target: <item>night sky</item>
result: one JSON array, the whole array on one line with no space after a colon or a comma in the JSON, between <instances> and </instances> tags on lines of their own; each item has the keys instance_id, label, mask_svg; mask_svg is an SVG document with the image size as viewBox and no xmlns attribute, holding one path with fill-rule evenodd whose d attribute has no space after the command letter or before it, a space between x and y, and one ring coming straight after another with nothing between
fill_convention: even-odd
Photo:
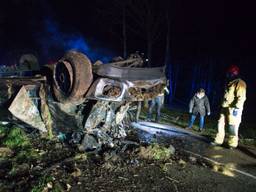
<instances>
[{"instance_id":1,"label":"night sky","mask_svg":"<svg viewBox=\"0 0 256 192\"><path fill-rule=\"evenodd\" d=\"M29 52L33 53L39 57L41 66L49 61L58 59L64 52L75 44L79 44L75 48L81 49L94 61L98 59L107 60L114 56L122 55L122 39L121 12L116 5L117 0L108 0L110 1L98 0L91 1L75 0L71 1L65 0L10 0L1 2L0 11L0 64L12 65L17 62L21 54ZM256 84L255 77L256 69L255 65L256 61L255 51L256 41L256 29L255 25L256 15L254 4L243 1L207 1L203 0L193 1L186 1L182 0L172 1L157 0L153 4L155 11L160 17L164 17L167 8L171 22L171 62L175 65L183 65L178 80L191 81L185 78L190 72L195 64L200 63L206 66L210 63L214 63L215 70L213 75L218 79L223 79L226 67L231 64L237 64L241 69L241 77L246 80L248 86L248 95L246 114L256 113L256 97L255 90ZM165 21L162 21L157 29L159 36L158 40L154 42L153 51L152 66L158 66L163 65L165 54L165 44L167 27ZM138 34L127 31L127 40L128 54L136 51L147 52L143 30L137 29ZM179 91L180 96L185 98L186 92ZM184 85L179 84L177 89L184 89ZM138 6L138 10L142 10L142 7L134 3L134 7ZM128 20L129 24L136 29L136 25L132 26L132 21Z\"/></svg>"}]
</instances>

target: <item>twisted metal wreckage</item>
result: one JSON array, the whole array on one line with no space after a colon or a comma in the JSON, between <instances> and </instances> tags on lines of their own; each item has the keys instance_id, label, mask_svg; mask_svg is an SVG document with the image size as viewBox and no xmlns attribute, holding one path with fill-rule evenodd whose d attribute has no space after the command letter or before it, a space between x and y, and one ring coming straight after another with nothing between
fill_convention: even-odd
<instances>
[{"instance_id":1,"label":"twisted metal wreckage","mask_svg":"<svg viewBox=\"0 0 256 192\"><path fill-rule=\"evenodd\" d=\"M42 68L37 75L28 77L23 76L9 76L0 78L1 98L1 103L8 107L9 112L11 112L11 120L16 122L21 126L37 128L42 134L70 134L72 142L79 144L79 150L89 150L98 149L104 146L113 147L122 139L126 137L129 125L133 118L132 109L136 106L136 102L154 98L161 93L166 85L166 81L163 68L142 68L143 60L138 54L131 55L128 59L124 60L120 58L116 61L107 64L103 64L99 61L92 65L90 61L84 54L74 51L68 51L58 62L52 65L47 65Z\"/></svg>"}]
</instances>

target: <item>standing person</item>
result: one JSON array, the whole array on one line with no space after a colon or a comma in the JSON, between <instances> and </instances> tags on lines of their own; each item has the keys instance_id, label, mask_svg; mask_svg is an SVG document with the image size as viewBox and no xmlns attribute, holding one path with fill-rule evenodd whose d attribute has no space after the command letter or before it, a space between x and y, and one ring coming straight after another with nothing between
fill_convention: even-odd
<instances>
[{"instance_id":1,"label":"standing person","mask_svg":"<svg viewBox=\"0 0 256 192\"><path fill-rule=\"evenodd\" d=\"M160 121L161 109L164 103L164 93L167 92L165 93L169 94L169 91L167 87L165 86L162 93L160 94L156 97L151 100L148 101L148 103L149 109L148 107L147 121L151 121L152 119L152 113L154 108L156 107L156 116L155 121L158 122Z\"/></svg>"},{"instance_id":2,"label":"standing person","mask_svg":"<svg viewBox=\"0 0 256 192\"><path fill-rule=\"evenodd\" d=\"M191 129L193 125L197 115L198 113L200 116L199 130L200 132L203 130L204 126L204 118L206 114L206 110L209 117L210 113L210 106L208 98L205 94L205 90L201 88L200 88L196 94L193 97L190 101L189 106L189 112L191 115L190 121L188 126L187 128Z\"/></svg>"},{"instance_id":3,"label":"standing person","mask_svg":"<svg viewBox=\"0 0 256 192\"><path fill-rule=\"evenodd\" d=\"M135 121L138 122L139 120L140 112L141 114L141 109L143 101L137 101L137 105L136 103L137 107L136 113L136 117Z\"/></svg>"},{"instance_id":4,"label":"standing person","mask_svg":"<svg viewBox=\"0 0 256 192\"><path fill-rule=\"evenodd\" d=\"M238 145L238 132L241 121L243 106L246 99L246 83L240 78L239 77L240 70L237 65L232 65L228 68L227 73L227 82L225 88L225 92L223 100L221 107L220 117L218 121L218 132L215 138L215 144L219 144L220 145L224 142L225 134L225 122L226 120L228 125L229 131L228 146L231 148L236 148Z\"/></svg>"}]
</instances>

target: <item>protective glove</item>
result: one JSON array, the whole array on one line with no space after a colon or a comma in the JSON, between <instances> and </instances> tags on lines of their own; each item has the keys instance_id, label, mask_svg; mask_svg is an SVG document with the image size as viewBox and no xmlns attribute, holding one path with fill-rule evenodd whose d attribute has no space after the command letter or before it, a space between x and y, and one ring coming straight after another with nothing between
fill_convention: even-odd
<instances>
[{"instance_id":1,"label":"protective glove","mask_svg":"<svg viewBox=\"0 0 256 192\"><path fill-rule=\"evenodd\" d=\"M234 109L233 112L233 116L237 116L238 112L238 109Z\"/></svg>"},{"instance_id":2,"label":"protective glove","mask_svg":"<svg viewBox=\"0 0 256 192\"><path fill-rule=\"evenodd\" d=\"M167 94L169 95L169 93L170 93L168 88L166 86L164 89Z\"/></svg>"},{"instance_id":3,"label":"protective glove","mask_svg":"<svg viewBox=\"0 0 256 192\"><path fill-rule=\"evenodd\" d=\"M211 113L209 112L207 114L209 117Z\"/></svg>"}]
</instances>

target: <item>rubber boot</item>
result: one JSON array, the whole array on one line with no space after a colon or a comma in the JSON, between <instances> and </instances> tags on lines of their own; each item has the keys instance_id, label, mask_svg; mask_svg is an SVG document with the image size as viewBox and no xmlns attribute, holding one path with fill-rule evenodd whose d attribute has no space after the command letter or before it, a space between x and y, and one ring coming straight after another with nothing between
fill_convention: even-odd
<instances>
[{"instance_id":1,"label":"rubber boot","mask_svg":"<svg viewBox=\"0 0 256 192\"><path fill-rule=\"evenodd\" d=\"M238 137L236 136L229 136L228 141L228 145L232 150L232 148L236 148L238 145Z\"/></svg>"},{"instance_id":2,"label":"rubber boot","mask_svg":"<svg viewBox=\"0 0 256 192\"><path fill-rule=\"evenodd\" d=\"M224 137L226 137L222 134L218 133L217 134L215 138L214 143L218 145L222 145L224 141Z\"/></svg>"}]
</instances>

